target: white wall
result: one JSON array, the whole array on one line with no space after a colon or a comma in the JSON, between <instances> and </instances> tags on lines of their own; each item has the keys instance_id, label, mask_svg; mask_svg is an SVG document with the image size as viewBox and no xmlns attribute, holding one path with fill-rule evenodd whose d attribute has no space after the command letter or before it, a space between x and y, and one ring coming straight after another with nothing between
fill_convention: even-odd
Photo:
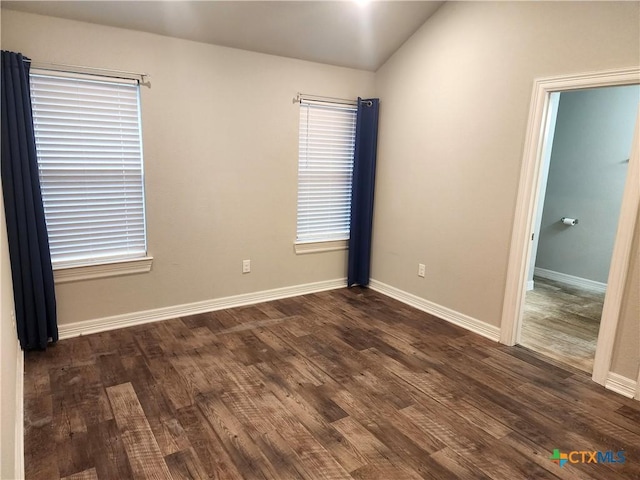
<instances>
[{"instance_id":1,"label":"white wall","mask_svg":"<svg viewBox=\"0 0 640 480\"><path fill-rule=\"evenodd\" d=\"M640 98L640 85L592 89L561 93L542 218L536 262L537 267L584 279L603 283L607 282L628 166L628 162ZM565 216L580 219L576 226L564 226L559 220Z\"/></svg>"},{"instance_id":2,"label":"white wall","mask_svg":"<svg viewBox=\"0 0 640 480\"><path fill-rule=\"evenodd\" d=\"M372 274L374 278L422 298L498 327L503 305L509 250L533 81L539 77L639 66L640 60L640 3L630 2L446 2L376 74L376 90L381 102ZM418 262L426 264L426 276L423 280L416 275ZM627 365L615 364L614 369L626 369Z\"/></svg>"},{"instance_id":3,"label":"white wall","mask_svg":"<svg viewBox=\"0 0 640 480\"><path fill-rule=\"evenodd\" d=\"M19 457L22 453L22 447L16 440L20 440L22 428L21 401L22 389L18 384L22 379L22 353L19 346L16 329L12 316L14 305L12 284L2 190L0 185L0 356L0 479L18 479L21 471Z\"/></svg>"},{"instance_id":4,"label":"white wall","mask_svg":"<svg viewBox=\"0 0 640 480\"><path fill-rule=\"evenodd\" d=\"M21 52L36 61L74 64L150 73L152 86L141 91L149 253L154 257L152 273L57 285L59 323L61 324L281 287L346 277L346 251L296 256L293 246L296 232L298 106L291 102L297 92L345 98L373 95L375 74L131 31L5 10L2 15L2 48ZM252 259L252 273L241 275L241 260Z\"/></svg>"}]
</instances>

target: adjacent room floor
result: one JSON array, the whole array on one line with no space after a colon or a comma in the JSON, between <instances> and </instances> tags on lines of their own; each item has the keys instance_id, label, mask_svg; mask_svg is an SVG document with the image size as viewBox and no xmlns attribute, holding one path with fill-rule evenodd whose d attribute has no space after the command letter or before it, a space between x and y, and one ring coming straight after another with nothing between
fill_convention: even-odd
<instances>
[{"instance_id":1,"label":"adjacent room floor","mask_svg":"<svg viewBox=\"0 0 640 480\"><path fill-rule=\"evenodd\" d=\"M593 363L604 300L604 293L582 289L539 277L534 277L535 288L526 294L521 338L521 345L554 359L589 373L593 372Z\"/></svg>"},{"instance_id":2,"label":"adjacent room floor","mask_svg":"<svg viewBox=\"0 0 640 480\"><path fill-rule=\"evenodd\" d=\"M30 352L26 358L25 393L25 449L27 479L223 478L228 479L513 479L532 478L614 479L640 478L640 404L596 386L584 372L546 359L522 347L505 347L367 289L342 289L64 340L45 352ZM555 451L625 451L626 463L568 463L561 468L551 457Z\"/></svg>"}]
</instances>

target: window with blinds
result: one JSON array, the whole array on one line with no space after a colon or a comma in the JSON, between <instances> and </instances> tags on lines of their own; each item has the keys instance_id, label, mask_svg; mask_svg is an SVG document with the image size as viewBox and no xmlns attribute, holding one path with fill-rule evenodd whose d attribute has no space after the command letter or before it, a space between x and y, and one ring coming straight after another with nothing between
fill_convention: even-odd
<instances>
[{"instance_id":1,"label":"window with blinds","mask_svg":"<svg viewBox=\"0 0 640 480\"><path fill-rule=\"evenodd\" d=\"M356 117L356 107L350 105L301 100L300 105L298 191L297 226L297 243L343 240L349 238L351 190L354 150Z\"/></svg>"},{"instance_id":2,"label":"window with blinds","mask_svg":"<svg viewBox=\"0 0 640 480\"><path fill-rule=\"evenodd\" d=\"M53 267L88 265L144 257L146 253L146 243L139 89L137 82L133 81L76 74L33 70L30 76L32 104L40 179Z\"/></svg>"}]
</instances>

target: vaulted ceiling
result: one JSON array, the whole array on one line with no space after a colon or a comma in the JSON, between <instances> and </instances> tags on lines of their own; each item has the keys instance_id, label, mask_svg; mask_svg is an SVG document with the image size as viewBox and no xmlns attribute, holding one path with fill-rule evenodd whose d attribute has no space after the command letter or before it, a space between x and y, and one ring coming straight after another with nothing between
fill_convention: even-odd
<instances>
[{"instance_id":1,"label":"vaulted ceiling","mask_svg":"<svg viewBox=\"0 0 640 480\"><path fill-rule=\"evenodd\" d=\"M3 8L147 32L207 43L335 65L375 71L438 9L443 2L419 1L160 1L2 1Z\"/></svg>"}]
</instances>

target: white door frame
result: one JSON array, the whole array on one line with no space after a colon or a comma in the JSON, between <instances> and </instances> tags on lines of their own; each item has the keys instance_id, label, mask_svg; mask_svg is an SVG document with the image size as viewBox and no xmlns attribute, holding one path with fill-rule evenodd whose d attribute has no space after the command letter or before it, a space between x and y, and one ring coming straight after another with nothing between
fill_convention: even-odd
<instances>
[{"instance_id":1,"label":"white door frame","mask_svg":"<svg viewBox=\"0 0 640 480\"><path fill-rule=\"evenodd\" d=\"M509 259L501 325L501 343L512 345L519 343L526 281L531 252L533 222L539 194L541 161L550 93L588 88L640 84L640 67L616 70L536 79L533 88L528 126L525 140L523 162L519 185ZM610 368L617 326L628 270L635 225L640 201L640 161L638 149L640 118L636 123L634 141L623 196L620 215L611 264L597 345L592 378L595 382L604 385Z\"/></svg>"}]
</instances>

